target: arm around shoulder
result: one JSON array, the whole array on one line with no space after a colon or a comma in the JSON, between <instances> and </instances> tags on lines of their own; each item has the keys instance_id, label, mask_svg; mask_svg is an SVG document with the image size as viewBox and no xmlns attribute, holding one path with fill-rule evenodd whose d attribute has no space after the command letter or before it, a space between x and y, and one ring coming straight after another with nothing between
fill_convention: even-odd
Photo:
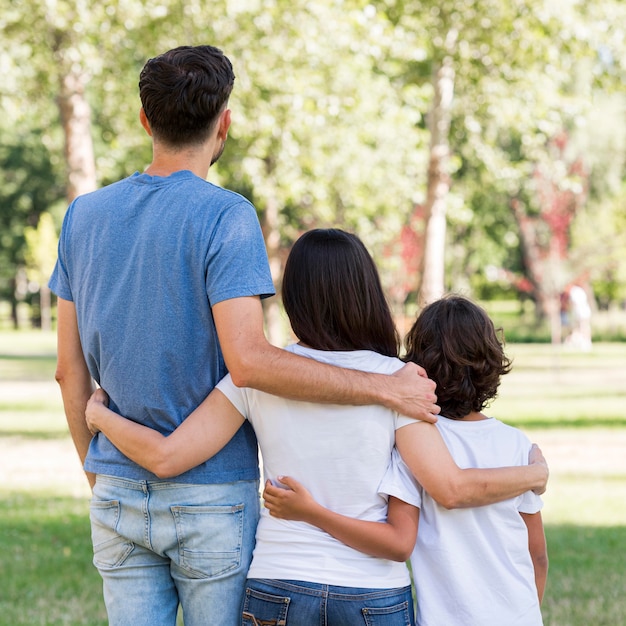
<instances>
[{"instance_id":1,"label":"arm around shoulder","mask_svg":"<svg viewBox=\"0 0 626 626\"><path fill-rule=\"evenodd\" d=\"M432 498L441 505L449 509L480 506L508 499L530 490L543 490L548 477L547 465L542 456L529 465L487 469L460 469L453 459L436 426L421 422L402 427L396 431L396 444L403 459L416 478Z\"/></svg>"},{"instance_id":2,"label":"arm around shoulder","mask_svg":"<svg viewBox=\"0 0 626 626\"><path fill-rule=\"evenodd\" d=\"M271 345L265 337L263 326L263 314L260 297L245 297L223 301L213 306L213 314L225 361L234 383L240 387L251 387L269 393L291 399L315 402L359 405L380 404L407 416L432 422L440 408L436 405L435 384L425 377L422 369L410 362L394 375L373 374L336 367L299 356Z\"/></svg>"}]
</instances>

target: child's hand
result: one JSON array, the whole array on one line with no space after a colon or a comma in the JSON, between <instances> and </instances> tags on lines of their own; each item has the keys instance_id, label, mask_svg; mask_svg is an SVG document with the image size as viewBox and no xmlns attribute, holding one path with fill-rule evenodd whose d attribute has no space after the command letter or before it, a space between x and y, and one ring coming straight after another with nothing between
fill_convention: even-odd
<instances>
[{"instance_id":1,"label":"child's hand","mask_svg":"<svg viewBox=\"0 0 626 626\"><path fill-rule=\"evenodd\" d=\"M98 419L102 412L102 409L107 409L109 402L109 397L103 389L99 388L91 395L88 401L85 412L86 421L90 432L94 435L101 431L98 425Z\"/></svg>"},{"instance_id":2,"label":"child's hand","mask_svg":"<svg viewBox=\"0 0 626 626\"><path fill-rule=\"evenodd\" d=\"M313 498L308 490L293 478L284 476L279 476L277 480L287 488L283 488L275 486L268 480L266 481L263 496L265 500L265 507L268 509L271 516L283 519L299 521L308 521L313 511L319 506Z\"/></svg>"}]
</instances>

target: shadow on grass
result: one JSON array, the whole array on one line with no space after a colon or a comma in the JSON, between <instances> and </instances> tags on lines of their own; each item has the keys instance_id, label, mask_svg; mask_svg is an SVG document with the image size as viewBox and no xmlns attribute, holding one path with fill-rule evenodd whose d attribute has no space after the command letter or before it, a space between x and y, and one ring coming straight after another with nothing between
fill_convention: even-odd
<instances>
[{"instance_id":1,"label":"shadow on grass","mask_svg":"<svg viewBox=\"0 0 626 626\"><path fill-rule=\"evenodd\" d=\"M8 381L53 380L57 360L55 354L27 355L16 355L0 354L0 376L2 380Z\"/></svg>"},{"instance_id":2,"label":"shadow on grass","mask_svg":"<svg viewBox=\"0 0 626 626\"><path fill-rule=\"evenodd\" d=\"M55 362L57 357L55 352L44 352L40 353L18 354L12 354L0 353L0 360L15 361L30 361L34 360L51 362Z\"/></svg>"},{"instance_id":3,"label":"shadow on grass","mask_svg":"<svg viewBox=\"0 0 626 626\"><path fill-rule=\"evenodd\" d=\"M70 436L68 430L29 430L7 429L0 428L0 438L12 438L12 437L31 440L59 440L66 439Z\"/></svg>"},{"instance_id":4,"label":"shadow on grass","mask_svg":"<svg viewBox=\"0 0 626 626\"><path fill-rule=\"evenodd\" d=\"M553 429L562 429L567 428L576 429L599 428L626 428L626 417L622 418L600 418L592 417L590 418L558 419L550 418L509 419L501 420L510 425L520 428Z\"/></svg>"}]
</instances>

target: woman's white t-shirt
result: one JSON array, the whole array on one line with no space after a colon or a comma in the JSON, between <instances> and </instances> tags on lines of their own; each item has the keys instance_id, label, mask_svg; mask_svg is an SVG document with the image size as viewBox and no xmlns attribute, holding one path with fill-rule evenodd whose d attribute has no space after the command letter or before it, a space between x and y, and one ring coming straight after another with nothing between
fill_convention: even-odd
<instances>
[{"instance_id":1,"label":"woman's white t-shirt","mask_svg":"<svg viewBox=\"0 0 626 626\"><path fill-rule=\"evenodd\" d=\"M387 497L377 490L389 464L394 443L396 429L413 421L381 406L349 406L293 401L248 388L237 388L228 376L217 385L238 411L252 423L260 446L265 478L275 482L278 476L291 476L303 484L320 504L338 513L363 520L384 522L387 515ZM273 518L263 507L256 535L256 544L248 578L297 580L343 586L370 588L395 588L411 584L406 564L369 556L351 548L314 526L306 523ZM405 364L399 360L369 351L319 351L293 344L286 349L303 356L345 368L388 374L395 372Z\"/></svg>"}]
</instances>

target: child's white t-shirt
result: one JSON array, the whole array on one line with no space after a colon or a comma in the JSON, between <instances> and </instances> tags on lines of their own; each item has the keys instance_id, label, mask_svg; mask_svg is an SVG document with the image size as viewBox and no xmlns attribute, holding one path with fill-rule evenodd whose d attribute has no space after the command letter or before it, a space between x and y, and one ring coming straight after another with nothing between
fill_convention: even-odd
<instances>
[{"instance_id":1,"label":"child's white t-shirt","mask_svg":"<svg viewBox=\"0 0 626 626\"><path fill-rule=\"evenodd\" d=\"M420 508L420 514L417 543L410 559L417 598L417 625L422 626L541 626L542 620L529 550L527 528L519 513L536 513L542 509L542 498L531 492L496 504L466 509L448 510L436 503L415 480L396 451L392 463L380 486L381 493L395 496ZM440 416L437 426L455 462L462 468L488 468L527 464L531 443L522 432L495 419L476 421L452 420Z\"/></svg>"}]
</instances>

